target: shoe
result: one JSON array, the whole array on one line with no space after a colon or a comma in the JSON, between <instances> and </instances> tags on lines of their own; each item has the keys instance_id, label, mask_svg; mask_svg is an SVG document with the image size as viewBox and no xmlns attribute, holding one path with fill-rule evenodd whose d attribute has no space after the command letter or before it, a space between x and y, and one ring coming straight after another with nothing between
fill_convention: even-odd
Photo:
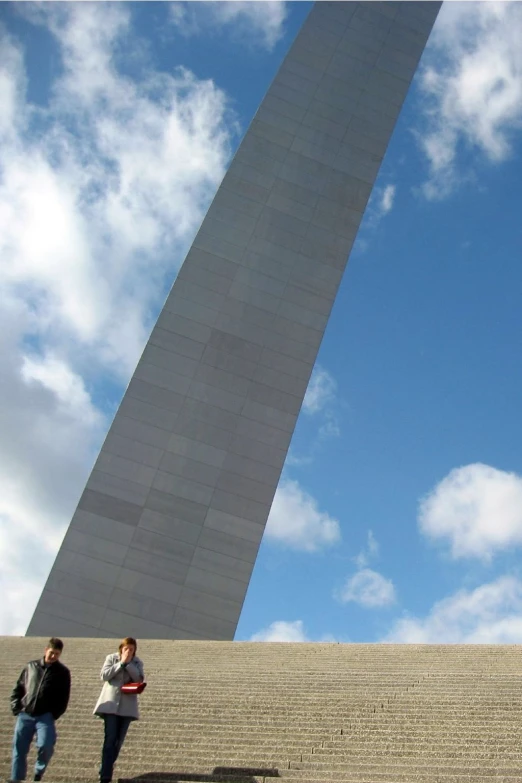
<instances>
[{"instance_id":1,"label":"shoe","mask_svg":"<svg viewBox=\"0 0 522 783\"><path fill-rule=\"evenodd\" d=\"M34 776L33 781L36 783L42 780L42 774L40 773L36 773Z\"/></svg>"}]
</instances>

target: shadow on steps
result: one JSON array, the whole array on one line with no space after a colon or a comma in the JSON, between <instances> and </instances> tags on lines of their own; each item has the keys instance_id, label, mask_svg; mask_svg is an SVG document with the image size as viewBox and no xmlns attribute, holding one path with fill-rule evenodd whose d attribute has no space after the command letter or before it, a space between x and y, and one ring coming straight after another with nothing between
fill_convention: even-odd
<instances>
[{"instance_id":1,"label":"shadow on steps","mask_svg":"<svg viewBox=\"0 0 522 783\"><path fill-rule=\"evenodd\" d=\"M145 773L132 778L118 778L118 783L177 783L183 781L192 781L196 783L258 783L258 778L271 778L280 777L278 769L274 768L226 767L215 767L212 773L206 773L164 772L155 772Z\"/></svg>"}]
</instances>

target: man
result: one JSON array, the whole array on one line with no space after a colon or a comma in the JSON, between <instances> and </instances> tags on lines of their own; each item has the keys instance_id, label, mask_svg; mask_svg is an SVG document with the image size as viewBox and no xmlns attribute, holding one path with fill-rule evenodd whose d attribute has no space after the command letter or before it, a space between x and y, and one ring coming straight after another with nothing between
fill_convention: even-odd
<instances>
[{"instance_id":1,"label":"man","mask_svg":"<svg viewBox=\"0 0 522 783\"><path fill-rule=\"evenodd\" d=\"M35 767L34 781L40 781L53 754L56 737L55 723L66 711L70 694L70 671L59 660L64 645L60 639L52 637L49 641L42 659L29 662L23 670L12 693L11 700L11 709L17 720L14 731L11 783L25 780L27 771L27 756L32 740L36 732L37 756Z\"/></svg>"}]
</instances>

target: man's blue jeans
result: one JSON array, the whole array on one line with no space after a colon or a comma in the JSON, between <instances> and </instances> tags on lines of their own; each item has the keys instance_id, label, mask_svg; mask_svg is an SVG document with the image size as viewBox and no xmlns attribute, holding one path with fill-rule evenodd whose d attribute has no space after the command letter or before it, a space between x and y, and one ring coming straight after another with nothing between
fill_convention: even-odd
<instances>
[{"instance_id":1,"label":"man's blue jeans","mask_svg":"<svg viewBox=\"0 0 522 783\"><path fill-rule=\"evenodd\" d=\"M56 738L55 722L51 713L34 717L21 711L18 716L14 731L11 780L16 781L24 781L27 773L27 755L33 738L36 732L37 757L35 768L35 775L42 776L53 754Z\"/></svg>"},{"instance_id":2,"label":"man's blue jeans","mask_svg":"<svg viewBox=\"0 0 522 783\"><path fill-rule=\"evenodd\" d=\"M100 771L100 781L107 782L112 780L113 768L122 746L132 718L111 714L105 714L101 716L104 720L104 742L102 752L102 757Z\"/></svg>"}]
</instances>

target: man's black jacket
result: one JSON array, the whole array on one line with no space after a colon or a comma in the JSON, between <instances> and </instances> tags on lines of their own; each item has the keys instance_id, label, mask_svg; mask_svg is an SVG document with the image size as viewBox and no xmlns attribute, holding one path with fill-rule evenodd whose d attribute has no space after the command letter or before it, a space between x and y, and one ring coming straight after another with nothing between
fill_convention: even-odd
<instances>
[{"instance_id":1,"label":"man's black jacket","mask_svg":"<svg viewBox=\"0 0 522 783\"><path fill-rule=\"evenodd\" d=\"M68 704L70 693L70 673L68 668L58 661L47 666L42 659L29 662L23 670L11 695L11 708L14 715L18 715L22 711L30 715L35 716L51 713L56 721L65 711Z\"/></svg>"}]
</instances>

